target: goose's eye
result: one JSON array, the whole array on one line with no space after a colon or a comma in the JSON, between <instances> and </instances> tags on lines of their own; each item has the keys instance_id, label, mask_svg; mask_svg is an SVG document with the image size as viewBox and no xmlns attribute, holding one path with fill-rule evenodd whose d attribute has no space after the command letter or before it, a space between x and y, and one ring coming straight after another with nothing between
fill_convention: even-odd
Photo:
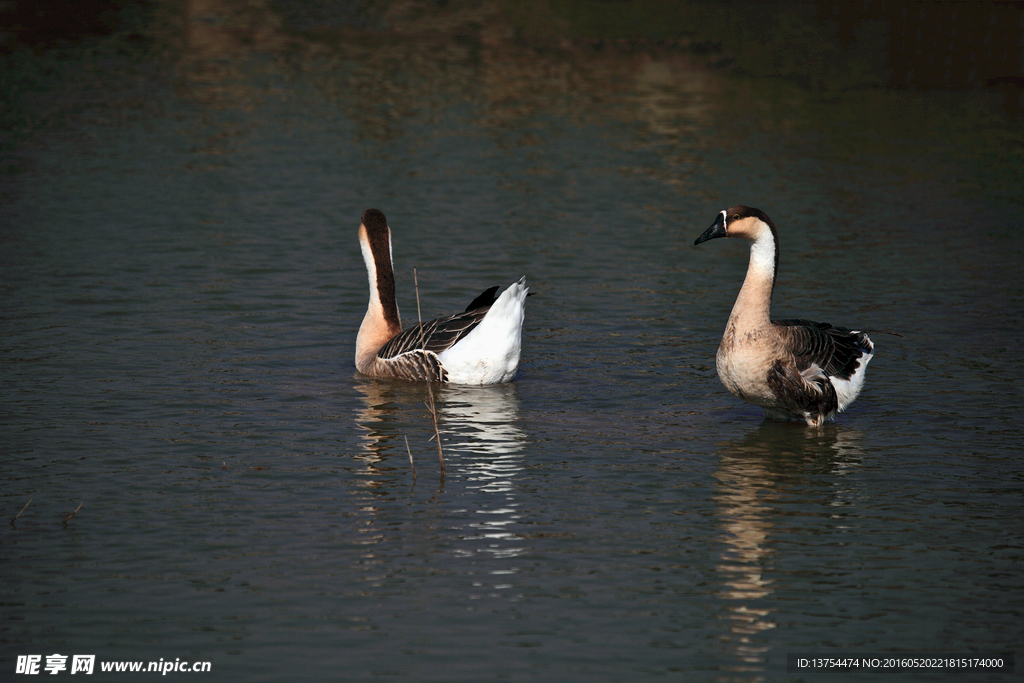
<instances>
[{"instance_id":1,"label":"goose's eye","mask_svg":"<svg viewBox=\"0 0 1024 683\"><path fill-rule=\"evenodd\" d=\"M740 218L738 214L734 214L732 217L732 220L737 220Z\"/></svg>"}]
</instances>

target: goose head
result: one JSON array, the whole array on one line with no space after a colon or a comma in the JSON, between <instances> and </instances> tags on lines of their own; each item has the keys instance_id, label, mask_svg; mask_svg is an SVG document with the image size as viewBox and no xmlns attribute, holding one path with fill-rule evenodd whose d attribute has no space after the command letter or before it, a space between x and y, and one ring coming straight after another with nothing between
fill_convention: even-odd
<instances>
[{"instance_id":1,"label":"goose head","mask_svg":"<svg viewBox=\"0 0 1024 683\"><path fill-rule=\"evenodd\" d=\"M358 237L367 264L373 263L374 265L386 262L390 264L392 262L390 229L385 216L380 210L370 208L364 212L359 226Z\"/></svg>"},{"instance_id":2,"label":"goose head","mask_svg":"<svg viewBox=\"0 0 1024 683\"><path fill-rule=\"evenodd\" d=\"M779 263L778 236L774 225L769 217L762 210L742 205L736 205L719 213L711 226L696 239L694 244L698 245L709 240L722 237L731 238L739 237L751 241L750 263L748 269L748 274L757 272L762 278L770 279L769 299L774 286Z\"/></svg>"},{"instance_id":3,"label":"goose head","mask_svg":"<svg viewBox=\"0 0 1024 683\"><path fill-rule=\"evenodd\" d=\"M774 233L773 225L770 218L761 210L743 205L737 205L718 213L713 224L695 240L694 244L698 245L709 240L722 237L732 238L739 237L755 242L761 238L767 233Z\"/></svg>"},{"instance_id":4,"label":"goose head","mask_svg":"<svg viewBox=\"0 0 1024 683\"><path fill-rule=\"evenodd\" d=\"M358 237L368 274L371 293L388 294L393 300L394 294L394 283L391 241L391 233L385 215L377 209L368 209L363 214L358 233Z\"/></svg>"}]
</instances>

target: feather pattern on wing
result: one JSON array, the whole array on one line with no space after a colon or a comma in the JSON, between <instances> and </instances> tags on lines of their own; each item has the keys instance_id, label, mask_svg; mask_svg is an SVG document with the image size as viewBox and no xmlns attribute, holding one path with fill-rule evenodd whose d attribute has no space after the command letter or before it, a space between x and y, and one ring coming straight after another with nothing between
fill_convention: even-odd
<instances>
[{"instance_id":1,"label":"feather pattern on wing","mask_svg":"<svg viewBox=\"0 0 1024 683\"><path fill-rule=\"evenodd\" d=\"M435 353L418 349L414 349L386 359L378 358L373 361L382 368L386 368L386 376L415 381L447 382L448 377L446 371Z\"/></svg>"},{"instance_id":2,"label":"feather pattern on wing","mask_svg":"<svg viewBox=\"0 0 1024 683\"><path fill-rule=\"evenodd\" d=\"M409 327L388 341L377 354L375 362L388 369L386 375L403 379L448 382L448 374L437 355L453 346L472 331L484 318L497 298L495 294L499 288L495 286L486 290L473 300L463 313L435 319Z\"/></svg>"},{"instance_id":3,"label":"feather pattern on wing","mask_svg":"<svg viewBox=\"0 0 1024 683\"><path fill-rule=\"evenodd\" d=\"M834 416L838 409L838 397L834 386L818 365L812 364L800 372L792 365L777 359L769 368L766 379L768 385L772 390L781 408L790 413L797 415L803 415L819 424L826 419Z\"/></svg>"},{"instance_id":4,"label":"feather pattern on wing","mask_svg":"<svg viewBox=\"0 0 1024 683\"><path fill-rule=\"evenodd\" d=\"M452 347L476 327L491 308L488 306L446 317L439 318L415 325L405 330L387 342L380 350L377 355L379 359L387 360L412 351L422 350L438 354Z\"/></svg>"},{"instance_id":5,"label":"feather pattern on wing","mask_svg":"<svg viewBox=\"0 0 1024 683\"><path fill-rule=\"evenodd\" d=\"M866 334L842 327L800 319L788 319L771 321L796 359L797 369L802 373L816 365L825 376L848 379L858 370L862 355L873 353L873 344Z\"/></svg>"}]
</instances>

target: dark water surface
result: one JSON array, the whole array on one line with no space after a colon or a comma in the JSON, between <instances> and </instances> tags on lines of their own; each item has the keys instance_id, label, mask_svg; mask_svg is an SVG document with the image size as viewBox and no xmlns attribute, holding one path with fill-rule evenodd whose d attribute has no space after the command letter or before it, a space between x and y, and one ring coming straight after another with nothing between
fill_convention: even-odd
<instances>
[{"instance_id":1,"label":"dark water surface","mask_svg":"<svg viewBox=\"0 0 1024 683\"><path fill-rule=\"evenodd\" d=\"M1024 637L1023 425L1021 123L993 92L864 91L823 98L783 82L729 75L674 53L532 48L471 13L410 34L373 28L388 18L317 5L253 5L249 14L221 15L198 3L182 16L156 5L124 16L117 32L5 56L0 225L2 439L0 679L10 679L18 655L95 654L98 660L209 660L209 680L633 681L660 678L695 681L861 680L879 674L787 675L790 652L1013 652ZM865 390L850 410L820 430L762 421L760 411L729 396L714 375L715 348L746 267L746 247L730 241L691 246L719 209L741 202L765 209L779 226L782 253L773 313L906 335L878 334ZM424 317L459 310L480 290L527 276L530 287L520 373L512 385L438 390L447 476L441 478L423 386L358 378L351 359L368 288L355 234L361 212L371 205L385 211L392 227L400 303L407 324L416 318L412 268L417 266ZM959 672L955 680L1021 680L1015 675ZM915 672L885 680L952 680Z\"/></svg>"}]
</instances>

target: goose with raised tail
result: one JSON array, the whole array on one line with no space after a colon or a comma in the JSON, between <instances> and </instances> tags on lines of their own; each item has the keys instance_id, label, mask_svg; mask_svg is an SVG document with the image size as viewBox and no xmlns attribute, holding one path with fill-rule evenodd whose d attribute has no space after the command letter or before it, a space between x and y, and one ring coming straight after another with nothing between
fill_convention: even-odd
<instances>
[{"instance_id":1,"label":"goose with raised tail","mask_svg":"<svg viewBox=\"0 0 1024 683\"><path fill-rule=\"evenodd\" d=\"M767 418L782 420L801 418L810 426L819 426L847 407L857 396L863 385L866 367L873 355L873 344L865 332L804 320L770 320L770 306L779 263L778 234L770 218L762 210L738 205L720 212L711 226L695 240L695 245L717 238L742 238L752 242L747 273L729 318L716 358L717 372L724 386L736 397L763 408Z\"/></svg>"},{"instance_id":2,"label":"goose with raised tail","mask_svg":"<svg viewBox=\"0 0 1024 683\"><path fill-rule=\"evenodd\" d=\"M471 302L464 312L424 322L402 331L396 300L390 229L384 214L376 209L369 209L363 214L358 236L368 274L370 294L368 308L359 330L356 342L355 363L358 371L368 376L477 385L507 382L514 378L519 364L526 297L528 293L524 277L497 296L498 287L489 288Z\"/></svg>"}]
</instances>

